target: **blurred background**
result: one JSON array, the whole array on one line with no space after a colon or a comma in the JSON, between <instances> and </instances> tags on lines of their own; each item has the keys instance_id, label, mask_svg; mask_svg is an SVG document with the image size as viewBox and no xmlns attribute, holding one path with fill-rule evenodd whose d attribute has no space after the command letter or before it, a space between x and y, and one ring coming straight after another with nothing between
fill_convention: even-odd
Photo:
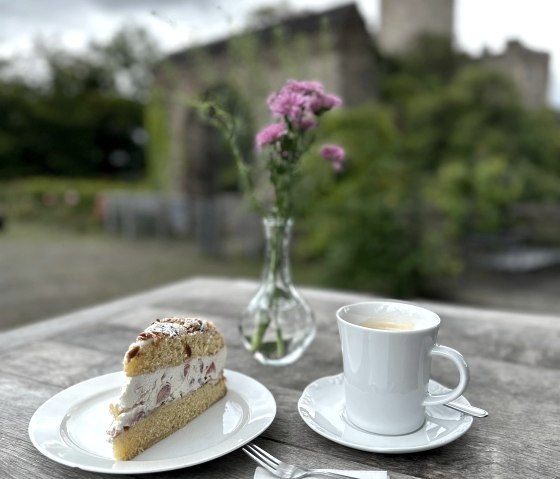
<instances>
[{"instance_id":1,"label":"blurred background","mask_svg":"<svg viewBox=\"0 0 560 479\"><path fill-rule=\"evenodd\" d=\"M344 107L324 118L317 139L344 145L348 155L347 169L335 178L314 150L304 158L297 193L297 215L292 260L296 284L355 290L397 298L430 298L507 310L557 313L560 303L557 292L560 285L560 48L556 22L560 6L545 0L361 0L355 3L335 1L201 0L49 0L0 1L0 329L9 328L196 275L259 278L263 249L261 225L240 194L234 161L221 134L201 120L188 101L211 98L237 117L239 142L247 165L255 165L253 134L270 121L265 98L289 78L318 80L344 100Z\"/></svg>"}]
</instances>

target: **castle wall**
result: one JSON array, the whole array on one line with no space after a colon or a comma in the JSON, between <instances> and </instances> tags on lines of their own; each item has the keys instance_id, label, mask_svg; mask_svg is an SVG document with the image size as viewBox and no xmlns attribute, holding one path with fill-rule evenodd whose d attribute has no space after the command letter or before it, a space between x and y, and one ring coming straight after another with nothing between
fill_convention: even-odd
<instances>
[{"instance_id":1,"label":"castle wall","mask_svg":"<svg viewBox=\"0 0 560 479\"><path fill-rule=\"evenodd\" d=\"M425 34L444 36L453 39L454 25L454 0L381 0L381 16L382 20L378 38L380 48L384 53L396 55L404 53L412 47L416 38L420 35Z\"/></svg>"},{"instance_id":2,"label":"castle wall","mask_svg":"<svg viewBox=\"0 0 560 479\"><path fill-rule=\"evenodd\" d=\"M197 98L210 88L221 83L226 83L235 89L249 106L256 130L273 121L266 104L267 95L280 88L288 78L318 80L324 84L326 90L340 96L346 106L355 106L376 99L377 95L375 57L371 38L361 17L355 7L344 7L325 24L315 20L305 29L295 31L289 27L277 29L266 35L258 32L231 38L221 43L191 50L170 59L168 68L159 68L158 82L171 96L168 106L170 129L170 148L169 189L173 191L193 190L193 164L206 164L210 161L205 132L201 132L196 118L185 105L177 101L177 96L182 94L185 100Z\"/></svg>"},{"instance_id":3,"label":"castle wall","mask_svg":"<svg viewBox=\"0 0 560 479\"><path fill-rule=\"evenodd\" d=\"M377 99L376 62L371 38L355 6L346 6L330 12L325 19L315 15L287 22L279 27L234 37L173 55L157 70L157 84L168 96L166 108L170 127L168 167L168 190L187 196L189 200L190 233L196 237L204 251L213 255L235 250L254 251L257 247L243 243L245 237L260 238L260 225L248 211L239 194L224 192L218 185L218 176L229 160L216 147L221 141L220 134L200 121L193 109L187 106L188 100L195 99L217 86L226 86L240 98L250 111L251 125L257 130L273 121L265 101L270 93L279 89L287 79L314 80L322 82L326 90L342 97L346 106L355 106ZM250 229L254 234L246 235Z\"/></svg>"},{"instance_id":4,"label":"castle wall","mask_svg":"<svg viewBox=\"0 0 560 479\"><path fill-rule=\"evenodd\" d=\"M497 55L485 54L481 60L483 65L500 73L510 78L516 86L519 92L521 100L524 106L530 109L535 109L547 107L547 97L549 78L549 55L546 53L538 52L525 47L518 41L512 40L508 42L506 49L503 53Z\"/></svg>"}]
</instances>

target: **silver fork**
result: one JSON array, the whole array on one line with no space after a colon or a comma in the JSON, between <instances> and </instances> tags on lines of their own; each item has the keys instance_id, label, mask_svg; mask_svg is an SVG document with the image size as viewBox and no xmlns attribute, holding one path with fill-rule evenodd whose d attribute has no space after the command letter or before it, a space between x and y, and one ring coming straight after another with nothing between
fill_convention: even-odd
<instances>
[{"instance_id":1,"label":"silver fork","mask_svg":"<svg viewBox=\"0 0 560 479\"><path fill-rule=\"evenodd\" d=\"M278 459L251 442L241 449L258 464L272 474L282 479L298 479L314 475L318 475L335 479L355 479L355 477L344 475L321 469L303 469L293 465L284 462Z\"/></svg>"}]
</instances>

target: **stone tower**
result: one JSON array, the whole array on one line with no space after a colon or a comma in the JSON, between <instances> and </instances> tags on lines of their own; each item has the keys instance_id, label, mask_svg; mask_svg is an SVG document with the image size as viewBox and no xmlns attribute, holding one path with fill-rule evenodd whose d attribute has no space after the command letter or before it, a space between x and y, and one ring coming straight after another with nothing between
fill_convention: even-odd
<instances>
[{"instance_id":1,"label":"stone tower","mask_svg":"<svg viewBox=\"0 0 560 479\"><path fill-rule=\"evenodd\" d=\"M485 51L481 59L483 65L490 69L497 71L512 79L518 90L522 102L526 108L535 109L546 107L547 103L547 95L549 83L549 65L550 57L548 53L536 51L526 47L517 40L509 40L505 50L499 54L491 54Z\"/></svg>"},{"instance_id":2,"label":"stone tower","mask_svg":"<svg viewBox=\"0 0 560 479\"><path fill-rule=\"evenodd\" d=\"M381 26L378 36L379 46L384 53L395 55L405 53L412 46L419 35L426 34L443 36L452 39L454 26L454 0L381 0Z\"/></svg>"}]
</instances>

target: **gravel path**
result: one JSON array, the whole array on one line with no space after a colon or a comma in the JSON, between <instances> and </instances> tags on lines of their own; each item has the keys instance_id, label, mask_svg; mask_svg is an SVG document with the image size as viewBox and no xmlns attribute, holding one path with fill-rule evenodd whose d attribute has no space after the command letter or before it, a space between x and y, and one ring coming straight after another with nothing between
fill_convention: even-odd
<instances>
[{"instance_id":1,"label":"gravel path","mask_svg":"<svg viewBox=\"0 0 560 479\"><path fill-rule=\"evenodd\" d=\"M256 278L259 274L260 267L257 261L226 261L202 257L194 245L185 241L159 241L151 240L135 241L98 235L84 235L54 230L34 225L11 224L8 230L0 234L0 330L68 312L100 302L147 289L195 275L242 276Z\"/></svg>"}]
</instances>

